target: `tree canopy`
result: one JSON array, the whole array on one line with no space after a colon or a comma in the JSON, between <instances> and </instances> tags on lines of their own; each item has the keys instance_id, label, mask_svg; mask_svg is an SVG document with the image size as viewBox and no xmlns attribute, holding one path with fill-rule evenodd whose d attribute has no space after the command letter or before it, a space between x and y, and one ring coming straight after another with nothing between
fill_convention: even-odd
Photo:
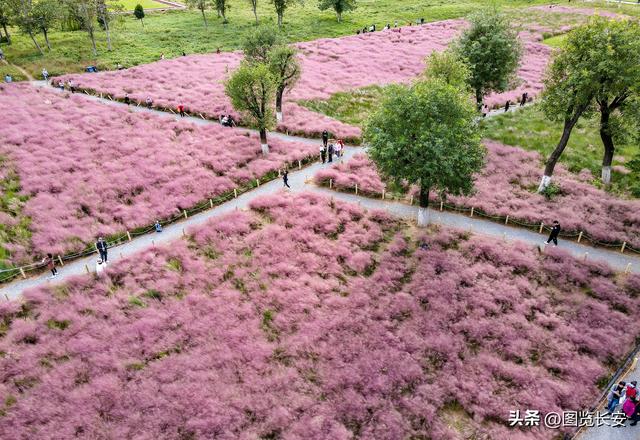
<instances>
[{"instance_id":1,"label":"tree canopy","mask_svg":"<svg viewBox=\"0 0 640 440\"><path fill-rule=\"evenodd\" d=\"M455 52L448 50L443 52L432 52L430 56L426 58L426 69L424 73L427 78L434 79L440 79L449 84L464 90L470 88L469 82L471 74L469 67L463 59Z\"/></svg>"},{"instance_id":2,"label":"tree canopy","mask_svg":"<svg viewBox=\"0 0 640 440\"><path fill-rule=\"evenodd\" d=\"M491 92L502 92L507 90L515 75L521 57L522 49L516 32L504 15L493 9L478 12L469 17L472 26L465 30L455 45L456 51L468 64L470 71L470 85L474 91L478 105L480 105L485 95Z\"/></svg>"},{"instance_id":3,"label":"tree canopy","mask_svg":"<svg viewBox=\"0 0 640 440\"><path fill-rule=\"evenodd\" d=\"M342 18L342 14L347 11L351 11L357 9L357 0L319 0L318 6L320 10L334 9L338 22L341 22Z\"/></svg>"},{"instance_id":4,"label":"tree canopy","mask_svg":"<svg viewBox=\"0 0 640 440\"><path fill-rule=\"evenodd\" d=\"M242 43L242 49L246 60L250 62L268 63L269 59L269 53L273 47L281 44L281 38L277 31L273 27L264 25L256 28L246 35Z\"/></svg>"},{"instance_id":5,"label":"tree canopy","mask_svg":"<svg viewBox=\"0 0 640 440\"><path fill-rule=\"evenodd\" d=\"M382 174L398 182L404 181L420 186L420 208L427 208L429 192L438 191L441 196L467 194L473 189L473 175L480 170L484 162L484 149L480 143L480 133L477 125L475 108L468 94L456 87L437 78L419 82L409 86L394 85L389 87L379 108L370 117L365 125L364 138L370 147L368 153ZM427 224L426 209L419 214L419 224Z\"/></svg>"}]
</instances>

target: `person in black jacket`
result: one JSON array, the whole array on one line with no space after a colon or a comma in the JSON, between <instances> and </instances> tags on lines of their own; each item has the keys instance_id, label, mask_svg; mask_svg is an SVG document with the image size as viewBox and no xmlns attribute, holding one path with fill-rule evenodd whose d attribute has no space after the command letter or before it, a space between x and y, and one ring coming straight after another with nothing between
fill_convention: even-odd
<instances>
[{"instance_id":1,"label":"person in black jacket","mask_svg":"<svg viewBox=\"0 0 640 440\"><path fill-rule=\"evenodd\" d=\"M325 129L322 133L322 141L325 148L327 147L328 140L329 136L328 132Z\"/></svg>"},{"instance_id":2,"label":"person in black jacket","mask_svg":"<svg viewBox=\"0 0 640 440\"><path fill-rule=\"evenodd\" d=\"M283 177L283 183L285 187L290 188L288 181L288 171L286 170L284 170Z\"/></svg>"},{"instance_id":3,"label":"person in black jacket","mask_svg":"<svg viewBox=\"0 0 640 440\"><path fill-rule=\"evenodd\" d=\"M333 142L331 142L328 147L328 158L327 162L330 163L333 161L333 155L335 151L335 148Z\"/></svg>"},{"instance_id":4,"label":"person in black jacket","mask_svg":"<svg viewBox=\"0 0 640 440\"><path fill-rule=\"evenodd\" d=\"M103 262L107 262L107 252L108 246L106 242L104 241L103 237L99 237L96 246L97 249Z\"/></svg>"},{"instance_id":5,"label":"person in black jacket","mask_svg":"<svg viewBox=\"0 0 640 440\"><path fill-rule=\"evenodd\" d=\"M557 220L553 222L553 224L548 240L545 242L548 244L552 241L553 241L555 246L559 245L558 244L558 240L557 239L561 229L558 221Z\"/></svg>"}]
</instances>

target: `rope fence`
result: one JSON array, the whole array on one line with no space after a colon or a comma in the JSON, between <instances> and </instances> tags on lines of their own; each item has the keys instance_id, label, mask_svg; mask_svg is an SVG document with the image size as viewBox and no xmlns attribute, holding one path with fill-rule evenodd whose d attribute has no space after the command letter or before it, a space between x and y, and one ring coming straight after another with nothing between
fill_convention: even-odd
<instances>
[{"instance_id":1,"label":"rope fence","mask_svg":"<svg viewBox=\"0 0 640 440\"><path fill-rule=\"evenodd\" d=\"M476 216L503 223L506 225L516 225L523 228L532 229L541 234L546 232L550 232L552 228L542 222L538 223L532 223L509 216L493 215L474 207L451 205L445 203L444 200L436 201L439 206L440 211L444 210L461 213L467 213L472 217ZM406 196L398 193L389 193L384 190L380 193L375 191L364 191L358 187L357 183L352 187L334 184L333 179L323 179L319 184L330 188L339 191L349 192L353 191L356 195L361 195L372 198L381 198L384 200L391 200L414 205L415 200L413 195ZM628 251L640 255L640 248L635 248L626 241L619 241L611 242L601 241L591 236L586 231L568 231L559 233L559 237L570 239L574 239L579 243L584 241L590 243L593 247L618 248L621 253Z\"/></svg>"},{"instance_id":2,"label":"rope fence","mask_svg":"<svg viewBox=\"0 0 640 440\"><path fill-rule=\"evenodd\" d=\"M196 214L209 210L256 188L260 185L280 177L283 170L296 168L300 169L305 165L315 160L315 153L291 164L286 162L283 168L272 170L262 176L230 190L218 196L207 199L188 209L178 208L178 213L171 217L157 220L162 227L178 222ZM0 270L0 284L8 282L20 277L26 280L28 272L41 271L46 267L47 262L36 262ZM146 225L112 236L108 236L105 240L109 249L133 240L136 237L145 235L155 230L155 222L150 225ZM62 255L54 255L53 260L62 267L67 262L98 253L96 246L92 244L81 250Z\"/></svg>"}]
</instances>

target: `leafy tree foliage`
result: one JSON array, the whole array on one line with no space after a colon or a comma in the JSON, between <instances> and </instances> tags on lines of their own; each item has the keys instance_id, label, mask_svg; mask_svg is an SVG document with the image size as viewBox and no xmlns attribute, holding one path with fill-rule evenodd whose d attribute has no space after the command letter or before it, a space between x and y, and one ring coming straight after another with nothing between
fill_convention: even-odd
<instances>
[{"instance_id":1,"label":"leafy tree foliage","mask_svg":"<svg viewBox=\"0 0 640 440\"><path fill-rule=\"evenodd\" d=\"M426 64L425 77L433 79L441 79L446 83L462 89L468 89L471 73L468 65L459 56L456 52L450 51L438 52L434 51L426 60Z\"/></svg>"},{"instance_id":2,"label":"leafy tree foliage","mask_svg":"<svg viewBox=\"0 0 640 440\"><path fill-rule=\"evenodd\" d=\"M478 106L482 103L483 97L490 92L502 92L507 90L514 76L520 60L522 49L516 32L504 15L495 10L483 10L470 17L471 26L464 32L456 44L456 51L468 63L470 71L470 84L475 93Z\"/></svg>"},{"instance_id":3,"label":"leafy tree foliage","mask_svg":"<svg viewBox=\"0 0 640 440\"><path fill-rule=\"evenodd\" d=\"M301 3L301 0L271 0L275 8L277 14L278 20L278 26L282 28L283 22L283 17L286 10L290 7L298 3Z\"/></svg>"},{"instance_id":4,"label":"leafy tree foliage","mask_svg":"<svg viewBox=\"0 0 640 440\"><path fill-rule=\"evenodd\" d=\"M273 47L279 45L281 42L280 36L274 28L269 26L260 26L246 35L242 45L243 52L246 60L249 62L268 63L269 59L269 53Z\"/></svg>"},{"instance_id":5,"label":"leafy tree foliage","mask_svg":"<svg viewBox=\"0 0 640 440\"><path fill-rule=\"evenodd\" d=\"M206 19L205 10L212 9L214 2L213 0L184 0L188 8L200 10L202 15L205 27L206 29L208 26L207 17Z\"/></svg>"},{"instance_id":6,"label":"leafy tree foliage","mask_svg":"<svg viewBox=\"0 0 640 440\"><path fill-rule=\"evenodd\" d=\"M320 10L333 9L336 13L337 21L341 23L343 12L355 10L357 7L357 0L319 0L318 6Z\"/></svg>"},{"instance_id":7,"label":"leafy tree foliage","mask_svg":"<svg viewBox=\"0 0 640 440\"><path fill-rule=\"evenodd\" d=\"M301 72L301 68L297 58L297 50L291 46L276 46L269 54L269 68L276 82L276 111L279 119L282 119L282 107L283 95L286 90L290 90L300 77Z\"/></svg>"},{"instance_id":8,"label":"leafy tree foliage","mask_svg":"<svg viewBox=\"0 0 640 440\"><path fill-rule=\"evenodd\" d=\"M145 12L143 7L141 4L137 4L134 10L134 15L141 23L144 28L144 22Z\"/></svg>"},{"instance_id":9,"label":"leafy tree foliage","mask_svg":"<svg viewBox=\"0 0 640 440\"><path fill-rule=\"evenodd\" d=\"M476 114L474 106L466 93L440 79L432 79L409 86L390 86L380 107L366 123L364 137L369 146L369 154L382 173L395 181L418 185L420 189L420 208L417 222L423 226L428 223L429 192L436 190L443 196L447 194L456 195L469 194L473 188L473 175L483 167L485 150L480 143L480 134L475 120Z\"/></svg>"}]
</instances>

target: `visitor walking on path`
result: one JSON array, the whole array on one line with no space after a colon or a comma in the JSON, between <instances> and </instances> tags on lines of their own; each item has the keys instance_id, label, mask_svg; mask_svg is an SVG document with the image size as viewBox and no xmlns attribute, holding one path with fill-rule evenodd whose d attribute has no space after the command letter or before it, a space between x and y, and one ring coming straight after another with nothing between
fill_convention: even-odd
<instances>
[{"instance_id":1,"label":"visitor walking on path","mask_svg":"<svg viewBox=\"0 0 640 440\"><path fill-rule=\"evenodd\" d=\"M612 414L615 410L624 394L626 383L625 381L621 381L618 383L613 385L608 396L607 407L607 413Z\"/></svg>"},{"instance_id":2,"label":"visitor walking on path","mask_svg":"<svg viewBox=\"0 0 640 440\"><path fill-rule=\"evenodd\" d=\"M320 146L320 157L323 164L326 162L326 148L324 144Z\"/></svg>"},{"instance_id":3,"label":"visitor walking on path","mask_svg":"<svg viewBox=\"0 0 640 440\"><path fill-rule=\"evenodd\" d=\"M56 277L58 273L57 270L53 256L49 253L43 260L43 264L45 264L48 270L50 270L52 274L52 277Z\"/></svg>"},{"instance_id":4,"label":"visitor walking on path","mask_svg":"<svg viewBox=\"0 0 640 440\"><path fill-rule=\"evenodd\" d=\"M185 116L184 106L181 103L177 108L178 111L180 116L183 117Z\"/></svg>"},{"instance_id":5,"label":"visitor walking on path","mask_svg":"<svg viewBox=\"0 0 640 440\"><path fill-rule=\"evenodd\" d=\"M285 187L290 188L291 188L288 183L288 171L286 170L284 170L283 177L283 182Z\"/></svg>"},{"instance_id":6,"label":"visitor walking on path","mask_svg":"<svg viewBox=\"0 0 640 440\"><path fill-rule=\"evenodd\" d=\"M124 101L124 102L126 105L130 105L130 101L131 102L128 94L125 94Z\"/></svg>"},{"instance_id":7,"label":"visitor walking on path","mask_svg":"<svg viewBox=\"0 0 640 440\"><path fill-rule=\"evenodd\" d=\"M330 142L328 148L328 163L332 163L333 159L333 156L335 149L333 142Z\"/></svg>"},{"instance_id":8,"label":"visitor walking on path","mask_svg":"<svg viewBox=\"0 0 640 440\"><path fill-rule=\"evenodd\" d=\"M547 239L546 244L549 244L552 240L555 246L559 245L558 244L558 240L557 239L561 229L559 222L556 220L555 222L554 220L548 240Z\"/></svg>"},{"instance_id":9,"label":"visitor walking on path","mask_svg":"<svg viewBox=\"0 0 640 440\"><path fill-rule=\"evenodd\" d=\"M528 99L528 93L526 92L525 91L522 95L522 97L520 105L521 107L525 105L527 103Z\"/></svg>"},{"instance_id":10,"label":"visitor walking on path","mask_svg":"<svg viewBox=\"0 0 640 440\"><path fill-rule=\"evenodd\" d=\"M157 233L159 233L163 231L162 226L158 220L157 219L154 225L154 228Z\"/></svg>"},{"instance_id":11,"label":"visitor walking on path","mask_svg":"<svg viewBox=\"0 0 640 440\"><path fill-rule=\"evenodd\" d=\"M325 129L322 133L322 141L325 148L327 147L328 139L329 139L329 135L327 131Z\"/></svg>"},{"instance_id":12,"label":"visitor walking on path","mask_svg":"<svg viewBox=\"0 0 640 440\"><path fill-rule=\"evenodd\" d=\"M510 107L510 102L508 99L507 102L505 104L505 112L508 112Z\"/></svg>"},{"instance_id":13,"label":"visitor walking on path","mask_svg":"<svg viewBox=\"0 0 640 440\"><path fill-rule=\"evenodd\" d=\"M145 103L146 101L146 106L150 109L152 108L153 102L152 98L151 97L147 97Z\"/></svg>"},{"instance_id":14,"label":"visitor walking on path","mask_svg":"<svg viewBox=\"0 0 640 440\"><path fill-rule=\"evenodd\" d=\"M43 68L42 71L42 76L45 81L48 81L49 77L48 70L47 72L46 68Z\"/></svg>"},{"instance_id":15,"label":"visitor walking on path","mask_svg":"<svg viewBox=\"0 0 640 440\"><path fill-rule=\"evenodd\" d=\"M108 246L106 242L104 241L103 237L99 237L97 242L96 244L96 248L98 251L102 260L102 261L106 263L108 261L108 257L107 252Z\"/></svg>"}]
</instances>

